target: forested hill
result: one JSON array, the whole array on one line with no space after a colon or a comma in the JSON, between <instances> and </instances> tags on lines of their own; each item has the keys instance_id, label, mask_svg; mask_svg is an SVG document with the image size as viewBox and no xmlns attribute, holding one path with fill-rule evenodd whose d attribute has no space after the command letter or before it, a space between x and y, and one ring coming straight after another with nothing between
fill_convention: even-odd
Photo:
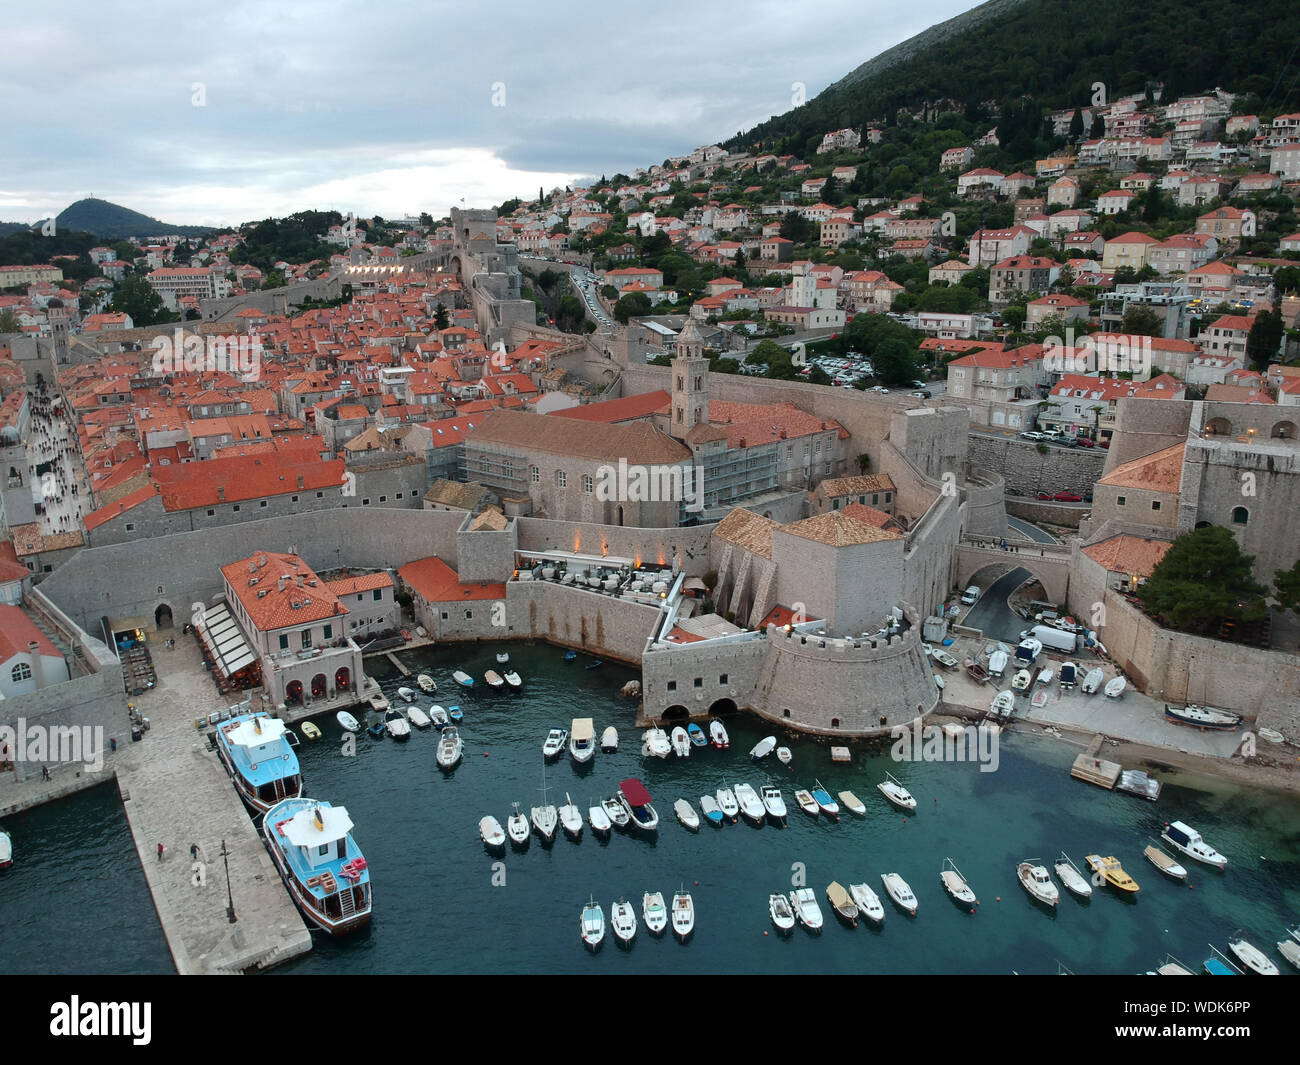
<instances>
[{"instance_id":1,"label":"forested hill","mask_svg":"<svg viewBox=\"0 0 1300 1065\"><path fill-rule=\"evenodd\" d=\"M1097 82L1103 83L1110 98L1144 91L1150 81L1164 84L1163 100L1218 87L1251 97L1250 104L1266 115L1300 108L1300 36L1286 28L1294 25L1294 0L1258 0L1249 4L1226 4L1216 0L1144 0L1140 4L1107 0L1087 4L1072 0L994 0L929 30L868 61L803 106L746 131L725 145L732 150L754 147L806 155L816 148L808 142L828 130L874 123L891 124L900 108L916 111L928 102L956 101L972 121L982 111L996 119L998 105L1028 96L1046 109L1089 105Z\"/></svg>"}]
</instances>

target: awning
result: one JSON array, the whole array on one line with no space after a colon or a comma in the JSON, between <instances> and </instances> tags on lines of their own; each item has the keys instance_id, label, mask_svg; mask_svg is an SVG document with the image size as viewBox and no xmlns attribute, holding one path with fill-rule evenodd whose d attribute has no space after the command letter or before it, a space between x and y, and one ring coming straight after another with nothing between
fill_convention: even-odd
<instances>
[{"instance_id":1,"label":"awning","mask_svg":"<svg viewBox=\"0 0 1300 1065\"><path fill-rule=\"evenodd\" d=\"M247 643L242 631L223 603L205 610L198 620L196 630L213 660L215 666L225 679L230 679L233 675L255 662L256 658Z\"/></svg>"},{"instance_id":2,"label":"awning","mask_svg":"<svg viewBox=\"0 0 1300 1065\"><path fill-rule=\"evenodd\" d=\"M571 721L571 733L574 740L579 741L590 741L594 736L594 730L593 719L589 718L578 718Z\"/></svg>"},{"instance_id":3,"label":"awning","mask_svg":"<svg viewBox=\"0 0 1300 1065\"><path fill-rule=\"evenodd\" d=\"M644 786L639 780L630 778L621 782L619 786L621 792L629 804L633 806L643 806L651 803L651 796Z\"/></svg>"},{"instance_id":4,"label":"awning","mask_svg":"<svg viewBox=\"0 0 1300 1065\"><path fill-rule=\"evenodd\" d=\"M683 590L690 591L694 590L705 591L707 590L705 583L701 578L695 577L688 577L683 584Z\"/></svg>"}]
</instances>

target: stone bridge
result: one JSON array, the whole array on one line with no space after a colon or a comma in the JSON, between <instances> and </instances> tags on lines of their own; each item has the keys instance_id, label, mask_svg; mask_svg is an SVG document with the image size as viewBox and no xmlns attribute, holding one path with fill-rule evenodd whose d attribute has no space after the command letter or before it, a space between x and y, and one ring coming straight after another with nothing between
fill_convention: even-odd
<instances>
[{"instance_id":1,"label":"stone bridge","mask_svg":"<svg viewBox=\"0 0 1300 1065\"><path fill-rule=\"evenodd\" d=\"M1043 543L1024 538L991 538L966 536L958 543L954 567L957 588L966 588L976 573L993 566L1001 566L998 576L1015 568L1024 568L1042 583L1047 599L1058 604L1066 604L1072 560L1072 550L1068 546Z\"/></svg>"}]
</instances>

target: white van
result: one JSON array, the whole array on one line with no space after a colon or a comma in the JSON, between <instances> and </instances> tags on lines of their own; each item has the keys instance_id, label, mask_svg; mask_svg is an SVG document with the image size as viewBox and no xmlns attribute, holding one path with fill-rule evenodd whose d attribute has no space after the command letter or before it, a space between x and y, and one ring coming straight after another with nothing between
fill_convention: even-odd
<instances>
[{"instance_id":1,"label":"white van","mask_svg":"<svg viewBox=\"0 0 1300 1065\"><path fill-rule=\"evenodd\" d=\"M979 586L973 585L967 587L961 597L961 603L965 605L972 605L976 603L982 594Z\"/></svg>"}]
</instances>

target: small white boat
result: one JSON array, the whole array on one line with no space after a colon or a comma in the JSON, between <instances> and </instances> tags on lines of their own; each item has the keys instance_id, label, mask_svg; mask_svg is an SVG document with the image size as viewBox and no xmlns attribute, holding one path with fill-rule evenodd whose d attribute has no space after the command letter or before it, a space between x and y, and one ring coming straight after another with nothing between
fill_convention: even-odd
<instances>
[{"instance_id":1,"label":"small white boat","mask_svg":"<svg viewBox=\"0 0 1300 1065\"><path fill-rule=\"evenodd\" d=\"M778 761L787 768L791 766L792 760L792 751L787 747L782 746L775 749L775 754Z\"/></svg>"},{"instance_id":2,"label":"small white boat","mask_svg":"<svg viewBox=\"0 0 1300 1065\"><path fill-rule=\"evenodd\" d=\"M1003 719L1009 719L1014 711L1014 693L1008 689L998 693L992 701L989 712L991 716Z\"/></svg>"},{"instance_id":3,"label":"small white boat","mask_svg":"<svg viewBox=\"0 0 1300 1065\"><path fill-rule=\"evenodd\" d=\"M1012 682L1011 691L1018 693L1022 693L1028 690L1032 682L1032 678L1030 672L1026 669L1019 669L1014 676Z\"/></svg>"},{"instance_id":4,"label":"small white boat","mask_svg":"<svg viewBox=\"0 0 1300 1065\"><path fill-rule=\"evenodd\" d=\"M315 740L320 738L321 734L320 728L311 721L307 721L302 724L301 728L304 736L310 740Z\"/></svg>"},{"instance_id":5,"label":"small white boat","mask_svg":"<svg viewBox=\"0 0 1300 1065\"><path fill-rule=\"evenodd\" d=\"M671 741L672 749L679 758L689 757L690 753L691 743L686 729L681 726L677 726L673 728L671 735Z\"/></svg>"},{"instance_id":6,"label":"small white boat","mask_svg":"<svg viewBox=\"0 0 1300 1065\"><path fill-rule=\"evenodd\" d=\"M1109 698L1119 698L1123 693L1126 687L1126 679L1122 676L1116 676L1106 683L1104 687L1104 695Z\"/></svg>"},{"instance_id":7,"label":"small white boat","mask_svg":"<svg viewBox=\"0 0 1300 1065\"><path fill-rule=\"evenodd\" d=\"M509 688L513 691L519 691L522 687L522 679L517 671L509 671L504 674L504 679Z\"/></svg>"},{"instance_id":8,"label":"small white boat","mask_svg":"<svg viewBox=\"0 0 1300 1065\"><path fill-rule=\"evenodd\" d=\"M1165 704L1165 718L1172 722L1199 728L1220 731L1232 731L1240 726L1242 719L1238 714L1189 703L1181 707Z\"/></svg>"},{"instance_id":9,"label":"small white boat","mask_svg":"<svg viewBox=\"0 0 1300 1065\"><path fill-rule=\"evenodd\" d=\"M509 654L505 652L496 653L496 661L500 664L506 664L509 660Z\"/></svg>"},{"instance_id":10,"label":"small white boat","mask_svg":"<svg viewBox=\"0 0 1300 1065\"><path fill-rule=\"evenodd\" d=\"M1261 951L1245 939L1241 930L1237 930L1228 939L1229 948L1242 964L1253 973L1260 975L1280 975L1277 966Z\"/></svg>"},{"instance_id":11,"label":"small white boat","mask_svg":"<svg viewBox=\"0 0 1300 1065\"><path fill-rule=\"evenodd\" d=\"M857 927L858 908L848 891L836 881L832 881L827 888L827 900L833 911L841 920L853 927Z\"/></svg>"},{"instance_id":12,"label":"small white boat","mask_svg":"<svg viewBox=\"0 0 1300 1065\"><path fill-rule=\"evenodd\" d=\"M458 685L465 688L472 688L474 683L473 678L463 671L457 670L453 672L453 678Z\"/></svg>"},{"instance_id":13,"label":"small white boat","mask_svg":"<svg viewBox=\"0 0 1300 1065\"><path fill-rule=\"evenodd\" d=\"M1055 908L1059 900L1059 892L1046 867L1034 859L1027 859L1017 865L1017 875L1022 885L1033 899Z\"/></svg>"},{"instance_id":14,"label":"small white boat","mask_svg":"<svg viewBox=\"0 0 1300 1065\"><path fill-rule=\"evenodd\" d=\"M1153 973L1148 973L1148 975L1195 975L1192 970L1179 961L1170 954L1159 964Z\"/></svg>"},{"instance_id":15,"label":"small white boat","mask_svg":"<svg viewBox=\"0 0 1300 1065\"><path fill-rule=\"evenodd\" d=\"M991 676L1000 677L1004 674L1008 661L1008 656L1006 652L999 650L989 656L988 663L988 671Z\"/></svg>"},{"instance_id":16,"label":"small white boat","mask_svg":"<svg viewBox=\"0 0 1300 1065\"><path fill-rule=\"evenodd\" d=\"M917 908L917 901L910 887L904 879L897 873L882 874L882 882L887 893L898 906L908 912L910 916L915 916Z\"/></svg>"},{"instance_id":17,"label":"small white boat","mask_svg":"<svg viewBox=\"0 0 1300 1065\"><path fill-rule=\"evenodd\" d=\"M602 801L601 807L609 820L614 826L622 828L627 826L630 820L630 815L616 795Z\"/></svg>"},{"instance_id":18,"label":"small white boat","mask_svg":"<svg viewBox=\"0 0 1300 1065\"><path fill-rule=\"evenodd\" d=\"M796 789L794 792L794 799L803 811L813 817L819 816L820 812L820 807L809 789Z\"/></svg>"},{"instance_id":19,"label":"small white boat","mask_svg":"<svg viewBox=\"0 0 1300 1065\"><path fill-rule=\"evenodd\" d=\"M710 738L715 748L720 749L729 749L729 737L724 725L719 719L715 718L711 720L709 727Z\"/></svg>"},{"instance_id":20,"label":"small white boat","mask_svg":"<svg viewBox=\"0 0 1300 1065\"><path fill-rule=\"evenodd\" d=\"M739 815L739 805L736 797L731 788L724 786L716 790L716 798L725 818L734 823Z\"/></svg>"},{"instance_id":21,"label":"small white boat","mask_svg":"<svg viewBox=\"0 0 1300 1065\"><path fill-rule=\"evenodd\" d=\"M424 673L417 674L417 684L424 693L432 694L436 692L436 684L430 675Z\"/></svg>"},{"instance_id":22,"label":"small white boat","mask_svg":"<svg viewBox=\"0 0 1300 1065\"><path fill-rule=\"evenodd\" d=\"M914 812L918 806L916 800L907 789L891 775L887 773L887 780L877 785L879 791L893 804L901 809Z\"/></svg>"},{"instance_id":23,"label":"small white boat","mask_svg":"<svg viewBox=\"0 0 1300 1065\"><path fill-rule=\"evenodd\" d=\"M530 831L527 819L520 811L517 801L513 806L513 813L507 818L507 831L510 838L513 843L520 846L526 846L530 838Z\"/></svg>"},{"instance_id":24,"label":"small white boat","mask_svg":"<svg viewBox=\"0 0 1300 1065\"><path fill-rule=\"evenodd\" d=\"M1038 685L1046 686L1051 684L1055 678L1055 674L1053 670L1049 669L1043 669L1036 678L1035 683Z\"/></svg>"},{"instance_id":25,"label":"small white boat","mask_svg":"<svg viewBox=\"0 0 1300 1065\"><path fill-rule=\"evenodd\" d=\"M866 814L866 805L851 791L845 790L838 793L838 798L845 808L856 815L863 816Z\"/></svg>"},{"instance_id":26,"label":"small white boat","mask_svg":"<svg viewBox=\"0 0 1300 1065\"><path fill-rule=\"evenodd\" d=\"M438 743L436 757L437 763L441 769L451 769L461 760L463 749L463 744L457 728L450 726L442 730Z\"/></svg>"},{"instance_id":27,"label":"small white boat","mask_svg":"<svg viewBox=\"0 0 1300 1065\"><path fill-rule=\"evenodd\" d=\"M884 921L885 911L878 895L864 882L849 885L849 893L857 905L862 916L878 924Z\"/></svg>"},{"instance_id":28,"label":"small white boat","mask_svg":"<svg viewBox=\"0 0 1300 1065\"><path fill-rule=\"evenodd\" d=\"M1080 686L1081 690L1084 694L1094 694L1101 688L1104 678L1104 674L1102 669L1098 667L1089 671L1084 678Z\"/></svg>"},{"instance_id":29,"label":"small white boat","mask_svg":"<svg viewBox=\"0 0 1300 1065\"><path fill-rule=\"evenodd\" d=\"M795 920L794 913L787 898L782 894L777 893L769 895L769 913L775 927L780 931L789 931L794 928Z\"/></svg>"},{"instance_id":30,"label":"small white boat","mask_svg":"<svg viewBox=\"0 0 1300 1065\"><path fill-rule=\"evenodd\" d=\"M1151 844L1144 849L1144 856L1159 870L1174 879L1180 881L1185 881L1188 875L1186 869L1158 846Z\"/></svg>"},{"instance_id":31,"label":"small white boat","mask_svg":"<svg viewBox=\"0 0 1300 1065\"><path fill-rule=\"evenodd\" d=\"M339 711L336 715L336 720L340 726L345 732L356 733L360 732L360 725L356 718L350 713L346 711Z\"/></svg>"},{"instance_id":32,"label":"small white boat","mask_svg":"<svg viewBox=\"0 0 1300 1065\"><path fill-rule=\"evenodd\" d=\"M700 824L700 819L690 802L684 798L680 798L674 802L674 812L679 822L690 831L698 831Z\"/></svg>"},{"instance_id":33,"label":"small white boat","mask_svg":"<svg viewBox=\"0 0 1300 1065\"><path fill-rule=\"evenodd\" d=\"M941 868L941 881L945 889L953 900L964 905L971 906L978 905L978 901L973 891L954 863L951 858L944 858Z\"/></svg>"},{"instance_id":34,"label":"small white boat","mask_svg":"<svg viewBox=\"0 0 1300 1065\"><path fill-rule=\"evenodd\" d=\"M431 725L431 720L425 711L414 705L408 710L408 718L411 725L421 729L428 729Z\"/></svg>"},{"instance_id":35,"label":"small white boat","mask_svg":"<svg viewBox=\"0 0 1300 1065\"><path fill-rule=\"evenodd\" d=\"M605 924L603 912L600 906L595 902L594 897L583 907L580 924L581 940L593 951L599 947L605 935Z\"/></svg>"},{"instance_id":36,"label":"small white boat","mask_svg":"<svg viewBox=\"0 0 1300 1065\"><path fill-rule=\"evenodd\" d=\"M653 727L643 732L642 751L642 757L666 758L672 751L672 745L667 734L662 728Z\"/></svg>"},{"instance_id":37,"label":"small white boat","mask_svg":"<svg viewBox=\"0 0 1300 1065\"><path fill-rule=\"evenodd\" d=\"M0 870L7 869L11 867L13 863L13 857L12 840L8 833L0 829Z\"/></svg>"},{"instance_id":38,"label":"small white boat","mask_svg":"<svg viewBox=\"0 0 1300 1065\"><path fill-rule=\"evenodd\" d=\"M629 943L635 938L637 927L637 920L634 908L631 903L621 899L611 907L611 922L615 936L621 943Z\"/></svg>"},{"instance_id":39,"label":"small white boat","mask_svg":"<svg viewBox=\"0 0 1300 1065\"><path fill-rule=\"evenodd\" d=\"M618 733L614 726L609 726L603 731L601 739L601 750L605 753L613 753L617 751L618 745Z\"/></svg>"},{"instance_id":40,"label":"small white boat","mask_svg":"<svg viewBox=\"0 0 1300 1065\"><path fill-rule=\"evenodd\" d=\"M447 711L442 707L438 705L433 705L428 712L428 716L433 726L441 730L449 724L449 717Z\"/></svg>"},{"instance_id":41,"label":"small white boat","mask_svg":"<svg viewBox=\"0 0 1300 1065\"><path fill-rule=\"evenodd\" d=\"M554 728L549 731L544 743L542 750L544 757L548 759L558 756L565 746L568 736L567 730L559 728Z\"/></svg>"},{"instance_id":42,"label":"small white boat","mask_svg":"<svg viewBox=\"0 0 1300 1065\"><path fill-rule=\"evenodd\" d=\"M823 917L815 894L811 888L801 887L792 892L790 896L790 904L800 922L806 928L812 931L819 931L823 926Z\"/></svg>"},{"instance_id":43,"label":"small white boat","mask_svg":"<svg viewBox=\"0 0 1300 1065\"><path fill-rule=\"evenodd\" d=\"M1288 929L1289 938L1277 942L1278 950L1287 961L1293 966L1300 970L1300 924L1295 927Z\"/></svg>"},{"instance_id":44,"label":"small white boat","mask_svg":"<svg viewBox=\"0 0 1300 1065\"><path fill-rule=\"evenodd\" d=\"M692 896L685 891L683 885L683 889L674 895L672 902L671 919L674 932L683 942L691 935L695 924L695 915Z\"/></svg>"},{"instance_id":45,"label":"small white boat","mask_svg":"<svg viewBox=\"0 0 1300 1065\"><path fill-rule=\"evenodd\" d=\"M1092 885L1063 851L1054 864L1054 870L1064 886L1072 893L1080 898L1087 899L1092 896Z\"/></svg>"},{"instance_id":46,"label":"small white boat","mask_svg":"<svg viewBox=\"0 0 1300 1065\"><path fill-rule=\"evenodd\" d=\"M594 833L601 835L609 833L612 827L610 819L601 805L590 806L588 812L588 821Z\"/></svg>"},{"instance_id":47,"label":"small white boat","mask_svg":"<svg viewBox=\"0 0 1300 1065\"><path fill-rule=\"evenodd\" d=\"M949 670L954 670L958 669L959 665L958 659L945 650L937 647L934 648L931 656L935 662L939 663L943 667Z\"/></svg>"},{"instance_id":48,"label":"small white boat","mask_svg":"<svg viewBox=\"0 0 1300 1065\"><path fill-rule=\"evenodd\" d=\"M784 824L787 817L787 809L779 788L771 785L767 785L761 788L761 798L766 814L779 824Z\"/></svg>"},{"instance_id":49,"label":"small white boat","mask_svg":"<svg viewBox=\"0 0 1300 1065\"><path fill-rule=\"evenodd\" d=\"M1180 821L1175 821L1166 826L1160 837L1186 855L1204 863L1220 869L1225 867L1228 860L1204 840L1198 832Z\"/></svg>"},{"instance_id":50,"label":"small white boat","mask_svg":"<svg viewBox=\"0 0 1300 1065\"><path fill-rule=\"evenodd\" d=\"M937 672L933 677L936 687L939 691L943 691L945 688L945 681Z\"/></svg>"},{"instance_id":51,"label":"small white boat","mask_svg":"<svg viewBox=\"0 0 1300 1065\"><path fill-rule=\"evenodd\" d=\"M414 690L408 687L402 686L397 689L398 696L407 702L412 702L414 699L416 694Z\"/></svg>"},{"instance_id":52,"label":"small white boat","mask_svg":"<svg viewBox=\"0 0 1300 1065\"><path fill-rule=\"evenodd\" d=\"M818 779L811 791L813 798L817 803L822 813L834 820L838 821L839 807Z\"/></svg>"},{"instance_id":53,"label":"small white boat","mask_svg":"<svg viewBox=\"0 0 1300 1065\"><path fill-rule=\"evenodd\" d=\"M488 685L494 690L499 690L504 687L504 679L494 670L489 669L485 673L484 678Z\"/></svg>"},{"instance_id":54,"label":"small white boat","mask_svg":"<svg viewBox=\"0 0 1300 1065\"><path fill-rule=\"evenodd\" d=\"M558 816L556 808L552 803L532 807L530 813L530 819L534 828L542 837L548 843L553 840L558 822Z\"/></svg>"},{"instance_id":55,"label":"small white boat","mask_svg":"<svg viewBox=\"0 0 1300 1065\"><path fill-rule=\"evenodd\" d=\"M700 797L700 809L705 818L711 823L720 826L726 819L724 814L715 797L707 794Z\"/></svg>"},{"instance_id":56,"label":"small white boat","mask_svg":"<svg viewBox=\"0 0 1300 1065\"><path fill-rule=\"evenodd\" d=\"M760 760L773 752L777 744L775 736L768 736L759 741L749 752L750 758L756 761Z\"/></svg>"},{"instance_id":57,"label":"small white boat","mask_svg":"<svg viewBox=\"0 0 1300 1065\"><path fill-rule=\"evenodd\" d=\"M761 825L765 819L765 809L753 787L745 783L739 783L734 788L734 793L742 815L756 825Z\"/></svg>"},{"instance_id":58,"label":"small white boat","mask_svg":"<svg viewBox=\"0 0 1300 1065\"><path fill-rule=\"evenodd\" d=\"M480 836L484 844L491 848L502 848L505 843L505 834L498 820L493 816L488 815L482 818L479 823Z\"/></svg>"},{"instance_id":59,"label":"small white boat","mask_svg":"<svg viewBox=\"0 0 1300 1065\"><path fill-rule=\"evenodd\" d=\"M1285 738L1282 733L1267 727L1260 726L1256 728L1256 733L1262 738L1273 744L1280 744L1284 742Z\"/></svg>"},{"instance_id":60,"label":"small white boat","mask_svg":"<svg viewBox=\"0 0 1300 1065\"><path fill-rule=\"evenodd\" d=\"M569 750L570 756L576 764L581 765L588 763L594 757L595 749L595 738L594 725L591 718L576 718L571 721L569 736Z\"/></svg>"},{"instance_id":61,"label":"small white boat","mask_svg":"<svg viewBox=\"0 0 1300 1065\"><path fill-rule=\"evenodd\" d=\"M397 740L405 740L410 738L410 725L401 712L395 709L390 709L384 716L385 727L391 737Z\"/></svg>"},{"instance_id":62,"label":"small white boat","mask_svg":"<svg viewBox=\"0 0 1300 1065\"><path fill-rule=\"evenodd\" d=\"M566 791L566 803L559 808L558 813L561 825L566 834L576 840L581 837L583 826L583 820L579 809L572 801L568 793Z\"/></svg>"},{"instance_id":63,"label":"small white boat","mask_svg":"<svg viewBox=\"0 0 1300 1065\"><path fill-rule=\"evenodd\" d=\"M657 936L666 929L668 922L668 914L662 892L644 892L642 903L642 916L650 933Z\"/></svg>"}]
</instances>

